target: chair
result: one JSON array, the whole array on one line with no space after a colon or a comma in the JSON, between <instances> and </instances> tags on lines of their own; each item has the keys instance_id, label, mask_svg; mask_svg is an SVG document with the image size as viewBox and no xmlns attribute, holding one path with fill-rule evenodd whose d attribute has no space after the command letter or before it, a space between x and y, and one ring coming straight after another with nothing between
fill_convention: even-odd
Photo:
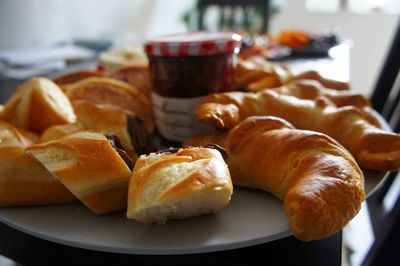
<instances>
[{"instance_id":1,"label":"chair","mask_svg":"<svg viewBox=\"0 0 400 266\"><path fill-rule=\"evenodd\" d=\"M200 30L205 30L205 15L208 7L213 6L217 6L219 11L218 30L225 30L227 27L230 30L239 30L243 29L247 31L251 31L252 24L251 20L258 11L261 16L261 27L256 31L259 33L264 33L268 32L268 26L270 10L270 0L219 0L215 1L211 0L199 0L198 4L199 12L198 24ZM243 14L243 18L239 21L237 14L239 13L234 10L239 10ZM251 8L253 8L253 13L251 13Z\"/></svg>"},{"instance_id":2,"label":"chair","mask_svg":"<svg viewBox=\"0 0 400 266\"><path fill-rule=\"evenodd\" d=\"M365 258L363 265L390 265L394 257L400 258L395 247L398 247L400 243L400 177L398 172L392 172L387 176L385 181L381 186L367 201L372 226L374 231L375 241ZM399 133L400 125L400 77L399 73L400 67L400 20L392 43L392 44L376 84L371 100L373 107L389 122L394 132Z\"/></svg>"}]
</instances>

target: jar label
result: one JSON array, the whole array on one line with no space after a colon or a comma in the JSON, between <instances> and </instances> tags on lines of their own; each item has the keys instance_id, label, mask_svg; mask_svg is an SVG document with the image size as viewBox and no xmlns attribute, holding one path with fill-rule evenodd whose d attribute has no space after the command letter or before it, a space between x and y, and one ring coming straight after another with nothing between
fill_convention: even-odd
<instances>
[{"instance_id":1,"label":"jar label","mask_svg":"<svg viewBox=\"0 0 400 266\"><path fill-rule=\"evenodd\" d=\"M152 99L156 125L161 135L165 138L172 141L183 141L194 136L200 135L212 132L213 126L202 123L195 118L194 112L198 104L203 97L183 98L167 97L161 96L155 93L152 93Z\"/></svg>"}]
</instances>

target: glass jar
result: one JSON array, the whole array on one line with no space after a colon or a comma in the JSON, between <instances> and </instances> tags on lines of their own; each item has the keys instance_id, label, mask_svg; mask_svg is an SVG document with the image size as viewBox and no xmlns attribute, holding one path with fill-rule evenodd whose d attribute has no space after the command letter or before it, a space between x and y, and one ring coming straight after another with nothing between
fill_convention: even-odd
<instances>
[{"instance_id":1,"label":"glass jar","mask_svg":"<svg viewBox=\"0 0 400 266\"><path fill-rule=\"evenodd\" d=\"M149 59L150 74L153 84L152 98L156 125L160 134L165 138L172 141L183 141L191 137L209 132L213 128L199 122L194 115L194 111L202 97L210 93L231 91L233 76L234 57L237 52L241 36L231 33L215 33L197 32L195 33L164 36L147 41L145 48Z\"/></svg>"}]
</instances>

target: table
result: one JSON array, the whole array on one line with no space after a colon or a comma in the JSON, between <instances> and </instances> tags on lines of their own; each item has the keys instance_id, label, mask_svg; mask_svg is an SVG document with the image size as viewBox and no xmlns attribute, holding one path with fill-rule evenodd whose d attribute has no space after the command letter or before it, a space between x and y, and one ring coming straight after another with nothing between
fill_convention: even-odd
<instances>
[{"instance_id":1,"label":"table","mask_svg":"<svg viewBox=\"0 0 400 266\"><path fill-rule=\"evenodd\" d=\"M323 240L306 243L300 241L291 236L283 239L260 245L233 250L198 254L184 255L130 255L107 253L71 247L54 243L31 236L0 223L0 254L10 258L24 265L136 265L222 265L267 265L341 265L341 250L342 236L341 232L335 235Z\"/></svg>"}]
</instances>

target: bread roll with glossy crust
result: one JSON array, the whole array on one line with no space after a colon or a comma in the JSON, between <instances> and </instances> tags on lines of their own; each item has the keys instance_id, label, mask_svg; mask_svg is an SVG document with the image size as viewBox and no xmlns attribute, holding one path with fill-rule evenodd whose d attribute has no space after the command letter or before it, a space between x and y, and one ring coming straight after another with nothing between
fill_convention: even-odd
<instances>
[{"instance_id":1,"label":"bread roll with glossy crust","mask_svg":"<svg viewBox=\"0 0 400 266\"><path fill-rule=\"evenodd\" d=\"M381 124L379 120L372 110L371 105L368 99L364 96L358 93L353 92L348 90L343 90L341 91L333 89L323 87L318 81L312 80L295 80L290 82L283 86L271 89L281 94L294 96L298 98L303 99L314 100L320 97L326 97L330 101L337 107L350 106L356 107L362 112L366 119L370 124L380 128Z\"/></svg>"},{"instance_id":2,"label":"bread roll with glossy crust","mask_svg":"<svg viewBox=\"0 0 400 266\"><path fill-rule=\"evenodd\" d=\"M76 118L69 100L55 83L47 78L39 77L31 79L19 86L15 93L10 98L5 105L3 112L1 112L1 118L23 129L36 132L37 133L41 133L50 126L55 125L71 123L75 122Z\"/></svg>"},{"instance_id":3,"label":"bread roll with glossy crust","mask_svg":"<svg viewBox=\"0 0 400 266\"><path fill-rule=\"evenodd\" d=\"M152 86L148 64L144 64L140 65L130 65L124 66L118 69L111 74L111 77L128 83L139 89L147 98L147 99L151 99L151 94Z\"/></svg>"},{"instance_id":4,"label":"bread roll with glossy crust","mask_svg":"<svg viewBox=\"0 0 400 266\"><path fill-rule=\"evenodd\" d=\"M40 162L62 183L80 200L92 211L97 214L103 214L125 209L126 205L128 183L131 172L128 167L103 134L97 132L81 131L69 135L61 139L31 146L26 151Z\"/></svg>"},{"instance_id":5,"label":"bread roll with glossy crust","mask_svg":"<svg viewBox=\"0 0 400 266\"><path fill-rule=\"evenodd\" d=\"M283 86L275 88L272 88L272 90L285 95L291 95L301 99L305 99L314 100L319 97L324 96L331 100L337 107L348 106L363 107L371 105L368 99L362 95L348 90L339 91L334 89L327 88L322 86L322 84L317 81L313 80L293 80L293 81Z\"/></svg>"},{"instance_id":6,"label":"bread roll with glossy crust","mask_svg":"<svg viewBox=\"0 0 400 266\"><path fill-rule=\"evenodd\" d=\"M227 149L228 155L228 164L232 177L234 185L261 189L271 193L283 201L285 212L289 219L295 237L304 241L322 239L338 232L357 214L365 197L363 174L355 161L349 152L333 139L321 133L311 131L294 129L292 125L282 119L275 117L249 117L229 131L225 131L194 138L185 143L189 145L201 145L212 143L221 145Z\"/></svg>"},{"instance_id":7,"label":"bread roll with glossy crust","mask_svg":"<svg viewBox=\"0 0 400 266\"><path fill-rule=\"evenodd\" d=\"M86 101L74 101L74 107L79 123L87 130L98 130L106 134L108 133L112 133L116 134L125 150L135 161L139 155L151 152L150 151L151 143L151 136L149 132L151 126L148 122L146 129L146 124L144 123L134 115L128 111L116 106L105 104L96 104Z\"/></svg>"},{"instance_id":8,"label":"bread roll with glossy crust","mask_svg":"<svg viewBox=\"0 0 400 266\"><path fill-rule=\"evenodd\" d=\"M52 126L45 130L43 133L40 137L39 142L41 143L59 139L65 136L74 132L81 131L83 130L83 126L81 124L77 123L72 123L74 124L70 124L58 125Z\"/></svg>"},{"instance_id":9,"label":"bread roll with glossy crust","mask_svg":"<svg viewBox=\"0 0 400 266\"><path fill-rule=\"evenodd\" d=\"M142 93L136 88L124 82L109 78L94 77L92 78L85 79L71 85L67 90L66 94L72 102L80 100L88 101L97 104L105 104L117 106L132 113L133 114L141 118L150 132L154 130L154 125L152 111L152 107L150 103Z\"/></svg>"},{"instance_id":10,"label":"bread roll with glossy crust","mask_svg":"<svg viewBox=\"0 0 400 266\"><path fill-rule=\"evenodd\" d=\"M338 108L327 103L324 99L308 100L303 100L293 96L283 95L270 90L264 90L257 93L231 92L227 93L211 94L205 97L196 110L196 115L202 122L213 124L221 128L231 128L247 117L269 115L280 117L292 123L296 128L303 129L312 130L324 133L332 137L350 151L360 165L368 169L384 171L394 171L400 169L400 135L393 133L387 132L368 123L364 115L356 108L351 106L347 106Z\"/></svg>"},{"instance_id":11,"label":"bread roll with glossy crust","mask_svg":"<svg viewBox=\"0 0 400 266\"><path fill-rule=\"evenodd\" d=\"M25 153L25 147L32 144L30 140L21 134L18 129L7 123L0 120L0 207L11 206L49 205L72 202L77 200L67 188L63 185L37 161Z\"/></svg>"},{"instance_id":12,"label":"bread roll with glossy crust","mask_svg":"<svg viewBox=\"0 0 400 266\"><path fill-rule=\"evenodd\" d=\"M53 79L53 80L58 86L72 84L81 80L93 77L104 77L104 74L101 73L97 71L85 70L77 70L79 71L75 71L64 74Z\"/></svg>"},{"instance_id":13,"label":"bread roll with glossy crust","mask_svg":"<svg viewBox=\"0 0 400 266\"><path fill-rule=\"evenodd\" d=\"M271 62L266 61L262 56L254 56L244 60L239 59L234 71L234 85L237 90L255 91L259 91L266 88L274 88L282 86L292 81L305 79L317 81L327 88L338 90L348 90L350 86L347 82L329 79L322 76L315 70L310 70L295 74L287 67L284 64Z\"/></svg>"},{"instance_id":14,"label":"bread roll with glossy crust","mask_svg":"<svg viewBox=\"0 0 400 266\"><path fill-rule=\"evenodd\" d=\"M174 153L167 152L161 153L153 153L147 156L143 155L137 160L129 185L127 217L143 223L164 223L169 219L186 218L205 214L215 212L225 207L230 200L233 189L229 171L219 151L207 148L187 148L180 149Z\"/></svg>"}]
</instances>

